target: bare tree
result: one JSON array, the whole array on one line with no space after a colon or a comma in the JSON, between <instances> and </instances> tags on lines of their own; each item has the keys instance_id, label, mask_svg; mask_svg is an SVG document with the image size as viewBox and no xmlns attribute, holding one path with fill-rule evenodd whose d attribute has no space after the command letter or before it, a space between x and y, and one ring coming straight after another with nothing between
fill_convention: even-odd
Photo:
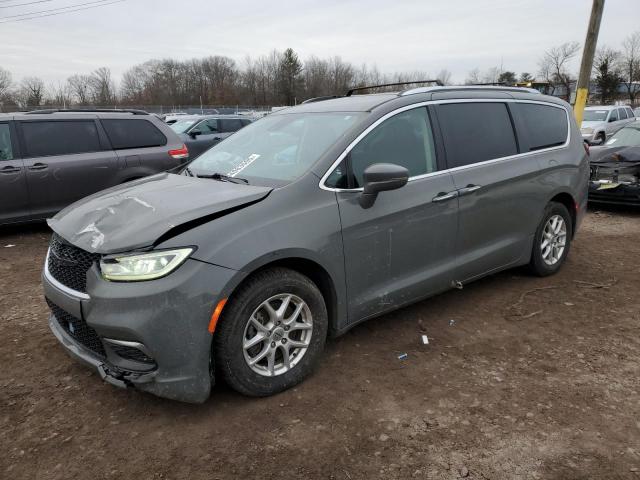
<instances>
[{"instance_id":1,"label":"bare tree","mask_svg":"<svg viewBox=\"0 0 640 480\"><path fill-rule=\"evenodd\" d=\"M451 83L451 79L452 75L450 71L446 69L442 69L435 78L440 81L443 85L450 85Z\"/></svg>"},{"instance_id":2,"label":"bare tree","mask_svg":"<svg viewBox=\"0 0 640 480\"><path fill-rule=\"evenodd\" d=\"M90 92L92 99L95 104L104 106L114 104L116 99L115 96L115 86L111 78L110 68L102 67L93 72L90 77Z\"/></svg>"},{"instance_id":3,"label":"bare tree","mask_svg":"<svg viewBox=\"0 0 640 480\"><path fill-rule=\"evenodd\" d=\"M540 75L547 80L554 88L559 85L564 86L564 94L567 100L570 98L570 88L573 78L568 70L570 61L577 55L581 45L577 42L567 42L561 45L553 47L546 51L539 63Z\"/></svg>"},{"instance_id":4,"label":"bare tree","mask_svg":"<svg viewBox=\"0 0 640 480\"><path fill-rule=\"evenodd\" d=\"M84 106L90 104L90 93L91 77L87 75L80 75L76 74L71 76L67 79L67 83L70 94L75 101L80 105Z\"/></svg>"},{"instance_id":5,"label":"bare tree","mask_svg":"<svg viewBox=\"0 0 640 480\"><path fill-rule=\"evenodd\" d=\"M481 73L480 74L480 69L476 67L470 71L469 71L465 80L465 85L471 85L481 83L480 77Z\"/></svg>"},{"instance_id":6,"label":"bare tree","mask_svg":"<svg viewBox=\"0 0 640 480\"><path fill-rule=\"evenodd\" d=\"M18 93L18 100L22 107L29 107L42 105L45 95L45 88L44 81L38 77L24 77L21 82Z\"/></svg>"},{"instance_id":7,"label":"bare tree","mask_svg":"<svg viewBox=\"0 0 640 480\"><path fill-rule=\"evenodd\" d=\"M593 72L595 75L595 82L598 86L600 90L600 99L602 104L606 104L609 100L614 100L620 84L622 80L619 64L621 56L620 52L604 46L599 48L594 59Z\"/></svg>"},{"instance_id":8,"label":"bare tree","mask_svg":"<svg viewBox=\"0 0 640 480\"><path fill-rule=\"evenodd\" d=\"M9 95L11 88L13 84L12 80L12 76L10 72L0 67L0 101L4 100Z\"/></svg>"},{"instance_id":9,"label":"bare tree","mask_svg":"<svg viewBox=\"0 0 640 480\"><path fill-rule=\"evenodd\" d=\"M72 99L71 91L70 87L68 83L57 82L49 84L48 91L49 95L48 102L55 106L61 106L65 108L71 105Z\"/></svg>"},{"instance_id":10,"label":"bare tree","mask_svg":"<svg viewBox=\"0 0 640 480\"><path fill-rule=\"evenodd\" d=\"M620 61L621 73L624 85L631 103L634 104L638 93L638 84L633 82L640 82L640 30L626 37L622 44L623 50L622 57Z\"/></svg>"}]
</instances>

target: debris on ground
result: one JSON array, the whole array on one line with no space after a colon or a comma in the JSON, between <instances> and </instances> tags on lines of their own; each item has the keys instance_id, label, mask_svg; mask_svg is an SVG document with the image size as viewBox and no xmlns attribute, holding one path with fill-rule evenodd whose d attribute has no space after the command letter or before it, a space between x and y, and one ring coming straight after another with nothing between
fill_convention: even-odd
<instances>
[{"instance_id":1,"label":"debris on ground","mask_svg":"<svg viewBox=\"0 0 640 480\"><path fill-rule=\"evenodd\" d=\"M549 286L541 287L525 291L520 296L517 302L516 302L507 308L507 312L512 312L506 314L509 316L525 318L530 318L542 312L540 311L533 312L526 315L522 310L522 305L526 297L531 294L536 292L554 289L561 288L557 285L553 285Z\"/></svg>"},{"instance_id":2,"label":"debris on ground","mask_svg":"<svg viewBox=\"0 0 640 480\"><path fill-rule=\"evenodd\" d=\"M424 345L428 345L429 343L429 341L427 335L423 334L421 337L422 342Z\"/></svg>"},{"instance_id":3,"label":"debris on ground","mask_svg":"<svg viewBox=\"0 0 640 480\"><path fill-rule=\"evenodd\" d=\"M5 248L11 248L17 246L14 244L8 244L3 247Z\"/></svg>"},{"instance_id":4,"label":"debris on ground","mask_svg":"<svg viewBox=\"0 0 640 480\"><path fill-rule=\"evenodd\" d=\"M398 359L400 360L404 360L408 358L408 354L407 353L403 353L399 355L398 354Z\"/></svg>"},{"instance_id":5,"label":"debris on ground","mask_svg":"<svg viewBox=\"0 0 640 480\"><path fill-rule=\"evenodd\" d=\"M469 476L469 471L467 467L463 466L459 471L459 474L461 478L465 478Z\"/></svg>"},{"instance_id":6,"label":"debris on ground","mask_svg":"<svg viewBox=\"0 0 640 480\"><path fill-rule=\"evenodd\" d=\"M449 322L449 326L453 326L455 324L455 320L454 319L450 319Z\"/></svg>"},{"instance_id":7,"label":"debris on ground","mask_svg":"<svg viewBox=\"0 0 640 480\"><path fill-rule=\"evenodd\" d=\"M606 284L589 282L580 280L574 280L578 287L588 288L603 289L607 289L617 284L617 279L613 278L610 282Z\"/></svg>"}]
</instances>

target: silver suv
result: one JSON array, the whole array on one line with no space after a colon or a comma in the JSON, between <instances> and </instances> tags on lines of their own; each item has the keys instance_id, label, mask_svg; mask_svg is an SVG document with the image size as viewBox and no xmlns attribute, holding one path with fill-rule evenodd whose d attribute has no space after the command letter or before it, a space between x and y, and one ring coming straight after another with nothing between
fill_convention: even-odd
<instances>
[{"instance_id":1,"label":"silver suv","mask_svg":"<svg viewBox=\"0 0 640 480\"><path fill-rule=\"evenodd\" d=\"M172 129L155 116L139 110L93 110L42 110L0 116L0 224L21 222L48 218L68 205L97 191L179 166L188 160L188 149Z\"/></svg>"},{"instance_id":2,"label":"silver suv","mask_svg":"<svg viewBox=\"0 0 640 480\"><path fill-rule=\"evenodd\" d=\"M585 108L581 129L582 138L590 144L595 145L603 145L608 138L629 123L635 121L635 115L633 111L630 107L622 106L591 106Z\"/></svg>"}]
</instances>

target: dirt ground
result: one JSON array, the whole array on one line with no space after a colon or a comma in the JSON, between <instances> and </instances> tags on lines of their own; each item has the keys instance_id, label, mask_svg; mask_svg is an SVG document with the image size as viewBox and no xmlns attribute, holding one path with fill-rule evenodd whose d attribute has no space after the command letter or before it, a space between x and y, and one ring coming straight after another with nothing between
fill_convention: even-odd
<instances>
[{"instance_id":1,"label":"dirt ground","mask_svg":"<svg viewBox=\"0 0 640 480\"><path fill-rule=\"evenodd\" d=\"M40 275L49 235L45 226L0 229L0 479L167 479L296 478L329 479L409 478L448 479L623 479L640 477L640 210L590 211L578 235L564 269L554 277L539 279L520 271L505 272L360 325L341 338L330 341L320 369L299 387L268 399L247 399L219 384L205 405L180 404L130 390L120 390L102 382L97 374L69 359L47 328L47 308L41 295ZM429 345L422 345L420 335L428 335Z\"/></svg>"}]
</instances>

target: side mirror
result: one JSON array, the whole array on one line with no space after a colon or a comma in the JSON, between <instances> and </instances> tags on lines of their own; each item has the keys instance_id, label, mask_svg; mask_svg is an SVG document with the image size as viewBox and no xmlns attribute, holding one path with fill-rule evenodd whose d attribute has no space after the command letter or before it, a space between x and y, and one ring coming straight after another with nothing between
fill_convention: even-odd
<instances>
[{"instance_id":1,"label":"side mirror","mask_svg":"<svg viewBox=\"0 0 640 480\"><path fill-rule=\"evenodd\" d=\"M610 117L608 121L610 123L615 122L613 121L617 121L617 118L613 117Z\"/></svg>"},{"instance_id":2,"label":"side mirror","mask_svg":"<svg viewBox=\"0 0 640 480\"><path fill-rule=\"evenodd\" d=\"M189 132L189 135L194 139L198 136L202 134L202 132L198 130L193 130Z\"/></svg>"},{"instance_id":3,"label":"side mirror","mask_svg":"<svg viewBox=\"0 0 640 480\"><path fill-rule=\"evenodd\" d=\"M387 163L372 164L363 171L363 190L359 201L362 208L370 208L374 204L379 192L393 190L403 187L408 182L409 174L407 169L398 165Z\"/></svg>"}]
</instances>

